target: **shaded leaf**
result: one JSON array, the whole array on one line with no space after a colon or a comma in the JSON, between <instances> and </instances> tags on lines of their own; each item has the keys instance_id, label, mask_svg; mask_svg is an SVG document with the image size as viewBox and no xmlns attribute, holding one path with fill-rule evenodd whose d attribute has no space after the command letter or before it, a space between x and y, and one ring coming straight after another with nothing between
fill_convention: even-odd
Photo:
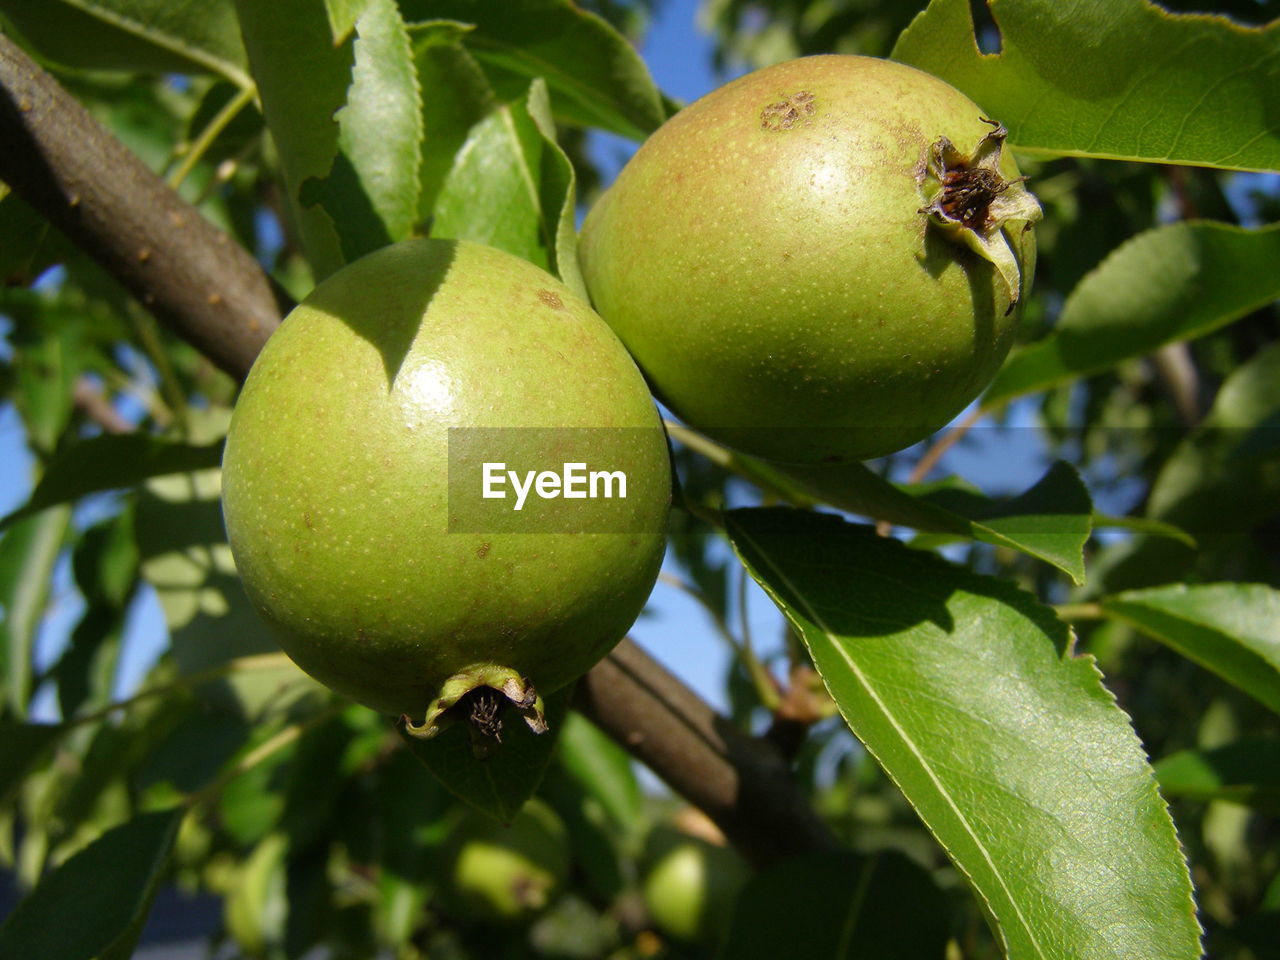
<instances>
[{"instance_id":1,"label":"shaded leaf","mask_svg":"<svg viewBox=\"0 0 1280 960\"><path fill-rule=\"evenodd\" d=\"M14 348L11 367L15 382L10 398L22 417L30 447L44 459L53 455L71 420L74 409L73 387L86 362L83 318L74 310L50 303L45 297L35 295L18 302L5 304L5 312L14 318L15 328L11 336Z\"/></svg>"},{"instance_id":2,"label":"shaded leaf","mask_svg":"<svg viewBox=\"0 0 1280 960\"><path fill-rule=\"evenodd\" d=\"M797 483L807 493L833 507L926 532L951 534L1018 550L1053 565L1069 575L1079 585L1085 578L1083 548L1091 532L1092 500L1074 467L1058 461L1032 488L1009 500L992 500L976 492L957 489L906 488L892 484L862 464L807 466L768 464L768 470Z\"/></svg>"},{"instance_id":3,"label":"shaded leaf","mask_svg":"<svg viewBox=\"0 0 1280 960\"><path fill-rule=\"evenodd\" d=\"M1280 260L1280 224L1253 230L1208 221L1179 223L1148 230L1116 249L1069 294L1054 334L1009 358L982 401L986 406L1097 372L1151 352L1168 343L1203 336L1280 297L1280 273L1274 267Z\"/></svg>"},{"instance_id":4,"label":"shaded leaf","mask_svg":"<svg viewBox=\"0 0 1280 960\"><path fill-rule=\"evenodd\" d=\"M501 822L509 824L536 789L546 770L565 719L572 694L572 685L545 696L544 710L549 731L535 735L515 714L509 714L502 731L502 741L496 752L483 760L475 757L466 722L454 722L430 740L418 739L405 732L402 723L397 727L409 750L456 796Z\"/></svg>"},{"instance_id":5,"label":"shaded leaf","mask_svg":"<svg viewBox=\"0 0 1280 960\"><path fill-rule=\"evenodd\" d=\"M968 0L934 0L900 36L891 56L934 74L961 89L1010 130L1010 144L1025 151L1201 165L1246 170L1280 170L1280 131L1274 119L1280 107L1280 24L1248 29L1223 17L1172 14L1145 0L1066 4L1053 0L987 0L1000 32L1001 53L994 55L979 54Z\"/></svg>"},{"instance_id":6,"label":"shaded leaf","mask_svg":"<svg viewBox=\"0 0 1280 960\"><path fill-rule=\"evenodd\" d=\"M1183 796L1205 801L1220 800L1275 809L1280 802L1280 739L1248 738L1211 750L1183 750L1166 757L1154 764L1162 792L1169 797Z\"/></svg>"},{"instance_id":7,"label":"shaded leaf","mask_svg":"<svg viewBox=\"0 0 1280 960\"><path fill-rule=\"evenodd\" d=\"M1114 546L1094 583L1100 592L1115 593L1121 590L1165 584L1183 577L1196 560L1213 570L1214 559L1236 558L1246 550L1256 525L1280 512L1280 462L1273 457L1253 457L1249 451L1265 432L1265 425L1280 414L1280 344L1272 344L1233 371L1221 385L1212 408L1199 427L1183 440L1159 471L1147 501L1146 516L1160 522L1175 524L1195 538L1198 549L1145 536Z\"/></svg>"},{"instance_id":8,"label":"shaded leaf","mask_svg":"<svg viewBox=\"0 0 1280 960\"><path fill-rule=\"evenodd\" d=\"M1103 609L1215 673L1280 714L1280 591L1261 584L1222 583L1202 585L1180 584L1122 593L1102 600Z\"/></svg>"},{"instance_id":9,"label":"shaded leaf","mask_svg":"<svg viewBox=\"0 0 1280 960\"><path fill-rule=\"evenodd\" d=\"M1072 656L1069 630L1049 611L1013 585L967 571L836 518L781 509L757 509L727 513L727 530L740 557L802 637L842 714L976 889L1010 958L1157 956L1168 959L1200 957L1199 936L1186 862L1142 749L1126 717L1103 686L1093 659Z\"/></svg>"},{"instance_id":10,"label":"shaded leaf","mask_svg":"<svg viewBox=\"0 0 1280 960\"><path fill-rule=\"evenodd\" d=\"M401 0L406 20L452 20L475 25L465 40L468 47L485 66L504 97L514 96L534 78L543 78L550 87L558 114L578 125L600 127L640 141L666 118L663 103L643 60L628 41L604 20L566 0L512 0L499 4L463 0Z\"/></svg>"},{"instance_id":11,"label":"shaded leaf","mask_svg":"<svg viewBox=\"0 0 1280 960\"><path fill-rule=\"evenodd\" d=\"M0 956L40 958L44 960L92 960L96 958L127 958L131 954L159 886L185 809L181 807L139 815L107 832L54 870L16 907L0 929Z\"/></svg>"},{"instance_id":12,"label":"shaded leaf","mask_svg":"<svg viewBox=\"0 0 1280 960\"><path fill-rule=\"evenodd\" d=\"M128 608L138 582L138 557L133 535L132 511L126 510L86 531L73 551L72 565L78 587L86 602L85 612L72 632L69 645L52 670L62 718L74 717L85 705L91 710L106 706L112 698Z\"/></svg>"},{"instance_id":13,"label":"shaded leaf","mask_svg":"<svg viewBox=\"0 0 1280 960\"><path fill-rule=\"evenodd\" d=\"M66 254L67 244L61 233L53 229L46 219L4 184L0 182L0 286L28 285Z\"/></svg>"},{"instance_id":14,"label":"shaded leaf","mask_svg":"<svg viewBox=\"0 0 1280 960\"><path fill-rule=\"evenodd\" d=\"M205 445L192 445L170 441L140 432L124 434L105 434L83 440L65 448L52 460L26 505L0 519L0 532L20 520L51 506L72 502L92 493L134 486L152 477L217 467L221 460L223 441Z\"/></svg>"},{"instance_id":15,"label":"shaded leaf","mask_svg":"<svg viewBox=\"0 0 1280 960\"><path fill-rule=\"evenodd\" d=\"M926 960L945 957L949 930L946 899L925 870L897 851L884 851L868 856L848 851L794 858L750 879L737 898L728 937L718 955L725 960L773 960L780 957L811 957L826 960Z\"/></svg>"},{"instance_id":16,"label":"shaded leaf","mask_svg":"<svg viewBox=\"0 0 1280 960\"><path fill-rule=\"evenodd\" d=\"M0 720L0 807L6 805L14 792L27 774L40 760L53 744L57 742L67 731L62 724L31 724Z\"/></svg>"},{"instance_id":17,"label":"shaded leaf","mask_svg":"<svg viewBox=\"0 0 1280 960\"><path fill-rule=\"evenodd\" d=\"M15 25L19 34L46 57L77 69L191 73L209 72L220 74L241 88L251 85L245 71L245 56L232 0L205 0L199 4L174 3L169 0L5 0L0 17Z\"/></svg>"}]
</instances>

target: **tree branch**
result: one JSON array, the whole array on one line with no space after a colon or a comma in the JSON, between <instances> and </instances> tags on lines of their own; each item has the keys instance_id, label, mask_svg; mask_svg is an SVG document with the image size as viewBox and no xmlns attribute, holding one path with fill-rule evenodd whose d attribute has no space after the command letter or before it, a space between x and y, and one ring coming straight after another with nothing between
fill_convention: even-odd
<instances>
[{"instance_id":1,"label":"tree branch","mask_svg":"<svg viewBox=\"0 0 1280 960\"><path fill-rule=\"evenodd\" d=\"M112 275L163 323L233 376L242 379L282 312L270 283L251 256L171 190L8 37L0 36L0 178Z\"/></svg>"},{"instance_id":2,"label":"tree branch","mask_svg":"<svg viewBox=\"0 0 1280 960\"><path fill-rule=\"evenodd\" d=\"M703 810L747 859L760 867L802 853L833 849L839 843L795 785L786 762L771 744L746 734L717 713L682 682L631 641L626 638L578 684L575 706L691 803Z\"/></svg>"},{"instance_id":3,"label":"tree branch","mask_svg":"<svg viewBox=\"0 0 1280 960\"><path fill-rule=\"evenodd\" d=\"M0 177L112 274L177 335L191 343L238 380L243 378L284 308L256 261L164 184L6 37L0 34ZM579 708L684 797L705 810L749 860L762 865L793 854L836 846L836 841L791 779L786 763L769 744L742 733L635 645L625 640L580 683Z\"/></svg>"}]
</instances>

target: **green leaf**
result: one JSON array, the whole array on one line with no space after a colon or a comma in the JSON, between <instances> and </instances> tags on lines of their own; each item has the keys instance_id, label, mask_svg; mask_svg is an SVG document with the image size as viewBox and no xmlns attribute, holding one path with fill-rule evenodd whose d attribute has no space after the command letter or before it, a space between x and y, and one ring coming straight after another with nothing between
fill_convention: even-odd
<instances>
[{"instance_id":1,"label":"green leaf","mask_svg":"<svg viewBox=\"0 0 1280 960\"><path fill-rule=\"evenodd\" d=\"M545 85L537 80L530 86L527 102L529 113L542 138L543 157L539 185L539 200L551 239L549 260L552 272L587 302L589 297L579 264L577 249L576 210L576 176L572 163L557 141L555 127Z\"/></svg>"},{"instance_id":2,"label":"green leaf","mask_svg":"<svg viewBox=\"0 0 1280 960\"><path fill-rule=\"evenodd\" d=\"M1192 549L1196 548L1197 542L1193 536L1176 525L1143 517L1115 516L1094 512L1092 526L1096 529L1116 528L1129 530L1154 537L1172 540Z\"/></svg>"},{"instance_id":3,"label":"green leaf","mask_svg":"<svg viewBox=\"0 0 1280 960\"><path fill-rule=\"evenodd\" d=\"M29 516L56 505L72 502L92 493L134 486L152 477L215 467L221 462L222 440L202 447L169 441L143 433L106 434L83 440L64 449L52 461L26 504L0 520L0 532Z\"/></svg>"},{"instance_id":4,"label":"green leaf","mask_svg":"<svg viewBox=\"0 0 1280 960\"><path fill-rule=\"evenodd\" d=\"M861 464L806 466L768 464L770 470L798 484L807 493L834 507L925 532L951 534L1018 550L1057 567L1079 584L1085 581L1083 548L1091 532L1092 502L1075 468L1057 461L1037 484L1017 497L1007 500L992 500L969 490L920 488L917 492L891 483Z\"/></svg>"},{"instance_id":5,"label":"green leaf","mask_svg":"<svg viewBox=\"0 0 1280 960\"><path fill-rule=\"evenodd\" d=\"M1233 371L1222 384L1212 408L1199 427L1183 440L1159 471L1147 501L1146 515L1156 521L1175 524L1195 537L1199 550L1146 536L1116 547L1096 585L1103 593L1162 584L1183 578L1196 558L1210 570L1215 557L1235 564L1259 522L1280 512L1280 473L1273 459L1255 458L1250 452L1266 425L1280 414L1280 344L1271 344Z\"/></svg>"},{"instance_id":6,"label":"green leaf","mask_svg":"<svg viewBox=\"0 0 1280 960\"><path fill-rule=\"evenodd\" d=\"M0 539L0 638L0 665L5 683L4 698L10 710L19 717L26 716L28 701L31 693L32 655L37 631L45 613L53 571L70 524L70 509L58 509L17 524Z\"/></svg>"},{"instance_id":7,"label":"green leaf","mask_svg":"<svg viewBox=\"0 0 1280 960\"><path fill-rule=\"evenodd\" d=\"M757 509L727 513L726 527L738 554L803 639L844 717L976 890L1011 960L1143 956L1174 960L1201 956L1188 869L1141 745L1102 681L1093 660L1072 655L1069 629L1048 610L1011 584L975 574L836 518L781 509Z\"/></svg>"},{"instance_id":8,"label":"green leaf","mask_svg":"<svg viewBox=\"0 0 1280 960\"><path fill-rule=\"evenodd\" d=\"M42 459L53 455L71 420L74 410L74 385L86 362L83 320L75 311L53 303L38 294L5 304L5 313L13 318L16 325L11 337L15 349L11 364L16 383L11 398L22 417L29 445Z\"/></svg>"},{"instance_id":9,"label":"green leaf","mask_svg":"<svg viewBox=\"0 0 1280 960\"><path fill-rule=\"evenodd\" d=\"M430 740L419 739L405 732L403 723L396 727L410 750L453 794L499 821L509 824L537 788L551 759L556 741L567 714L573 690L571 686L545 696L544 712L549 731L536 735L513 713L503 726L501 746L491 756L479 760L474 754L467 726L464 722L454 722Z\"/></svg>"},{"instance_id":10,"label":"green leaf","mask_svg":"<svg viewBox=\"0 0 1280 960\"><path fill-rule=\"evenodd\" d=\"M960 89L1010 130L1010 143L1024 151L1256 170L1280 170L1280 129L1273 122L1280 103L1273 65L1280 52L1280 23L1249 29L1222 17L1172 14L1145 0L1110 0L1106 3L1062 3L1057 0L987 0L1000 31L1001 53L983 56L975 43L969 0L934 0L900 36L891 56L937 75Z\"/></svg>"},{"instance_id":11,"label":"green leaf","mask_svg":"<svg viewBox=\"0 0 1280 960\"><path fill-rule=\"evenodd\" d=\"M0 182L0 285L7 286L28 285L66 254L67 244L62 234L52 228L47 220L4 184Z\"/></svg>"},{"instance_id":12,"label":"green leaf","mask_svg":"<svg viewBox=\"0 0 1280 960\"><path fill-rule=\"evenodd\" d=\"M31 724L0 720L0 808L6 805L27 774L45 754L67 731L62 724Z\"/></svg>"},{"instance_id":13,"label":"green leaf","mask_svg":"<svg viewBox=\"0 0 1280 960\"><path fill-rule=\"evenodd\" d=\"M204 0L200 4L174 3L169 0L5 0L0 17L14 26L19 34L45 57L77 69L136 71L159 73L216 73L243 88L252 85L244 70L245 58L232 0Z\"/></svg>"},{"instance_id":14,"label":"green leaf","mask_svg":"<svg viewBox=\"0 0 1280 960\"><path fill-rule=\"evenodd\" d=\"M558 115L578 125L600 127L638 141L658 127L666 117L662 98L653 84L646 65L630 43L602 18L583 10L568 0L508 0L500 4L471 0L402 0L406 21L452 20L475 25L465 40L468 47L485 66L504 97L512 96L534 78L544 78L552 93Z\"/></svg>"},{"instance_id":15,"label":"green leaf","mask_svg":"<svg viewBox=\"0 0 1280 960\"><path fill-rule=\"evenodd\" d=\"M408 28L421 99L424 140L422 161L419 171L420 182L418 219L422 223L430 223L437 196L458 152L472 128L495 108L497 101L482 68L462 45L462 38L470 26L449 21L440 21L412 25Z\"/></svg>"},{"instance_id":16,"label":"green leaf","mask_svg":"<svg viewBox=\"0 0 1280 960\"><path fill-rule=\"evenodd\" d=\"M422 130L422 108L409 37L394 0L365 0L364 10L355 24L354 61L345 106L337 113L339 153L328 175L302 184L298 195L304 205L317 204L330 212L341 237L343 254L347 263L388 243L409 238L417 222ZM375 217L367 216L370 205Z\"/></svg>"},{"instance_id":17,"label":"green leaf","mask_svg":"<svg viewBox=\"0 0 1280 960\"><path fill-rule=\"evenodd\" d=\"M1257 443L1280 413L1280 344L1271 344L1232 372L1224 382L1199 430L1184 440L1159 473L1149 498L1148 513L1155 518L1186 525L1191 531L1246 530L1253 520L1268 516L1280 509L1280 482L1258 453Z\"/></svg>"},{"instance_id":18,"label":"green leaf","mask_svg":"<svg viewBox=\"0 0 1280 960\"><path fill-rule=\"evenodd\" d=\"M279 652L279 648L253 609L238 578L225 534L220 504L220 477L216 469L151 479L139 494L134 524L143 577L155 590L170 633L174 658L181 675L201 673L240 657ZM200 685L198 695L253 719L265 710L284 710L298 698L323 689L282 656L278 668L238 671L219 681ZM195 424L198 430L211 433L224 424L226 412L209 417L217 423Z\"/></svg>"},{"instance_id":19,"label":"green leaf","mask_svg":"<svg viewBox=\"0 0 1280 960\"><path fill-rule=\"evenodd\" d=\"M811 957L826 960L943 960L949 933L946 899L925 870L897 851L884 851L868 856L848 851L793 858L750 879L737 898L728 937L718 955L725 960L774 960L781 957Z\"/></svg>"},{"instance_id":20,"label":"green leaf","mask_svg":"<svg viewBox=\"0 0 1280 960\"><path fill-rule=\"evenodd\" d=\"M317 281L364 253L408 236L417 220L418 171L422 116L408 36L393 0L370 0L356 23L354 35L335 48L331 23L324 7L306 0L285 0L268 4L239 0L237 5L249 60L262 100L265 119L277 149L290 208L296 216L306 252Z\"/></svg>"},{"instance_id":21,"label":"green leaf","mask_svg":"<svg viewBox=\"0 0 1280 960\"><path fill-rule=\"evenodd\" d=\"M91 711L105 707L113 697L121 644L129 612L128 608L138 582L138 557L133 535L132 510L125 510L85 531L73 550L72 564L77 586L86 602L85 612L72 632L68 646L50 673L56 684L61 717L72 718L85 706Z\"/></svg>"},{"instance_id":22,"label":"green leaf","mask_svg":"<svg viewBox=\"0 0 1280 960\"><path fill-rule=\"evenodd\" d=\"M356 22L368 5L369 0L324 0L326 12L329 20L333 45L338 46L344 42L355 28Z\"/></svg>"},{"instance_id":23,"label":"green leaf","mask_svg":"<svg viewBox=\"0 0 1280 960\"><path fill-rule=\"evenodd\" d=\"M1003 367L982 402L986 406L1110 368L1126 360L1145 355L1168 343L1201 337L1280 297L1280 224L1252 230L1208 221L1179 223L1151 229L1120 246L1078 284L1065 302L1057 329L1049 337L1015 354Z\"/></svg>"},{"instance_id":24,"label":"green leaf","mask_svg":"<svg viewBox=\"0 0 1280 960\"><path fill-rule=\"evenodd\" d=\"M1100 601L1107 614L1121 619L1228 681L1280 714L1280 591L1261 584L1222 583L1203 585L1176 584L1144 590L1129 591Z\"/></svg>"},{"instance_id":25,"label":"green leaf","mask_svg":"<svg viewBox=\"0 0 1280 960\"><path fill-rule=\"evenodd\" d=\"M1168 797L1187 797L1201 801L1221 800L1275 810L1280 804L1280 740L1273 738L1248 738L1211 750L1183 750L1162 759L1154 765L1162 792Z\"/></svg>"},{"instance_id":26,"label":"green leaf","mask_svg":"<svg viewBox=\"0 0 1280 960\"><path fill-rule=\"evenodd\" d=\"M439 190L432 228L432 236L470 240L503 249L559 275L564 282L585 296L577 261L574 221L574 174L570 163L555 141L543 82L534 80L523 99L500 106L473 128Z\"/></svg>"},{"instance_id":27,"label":"green leaf","mask_svg":"<svg viewBox=\"0 0 1280 960\"><path fill-rule=\"evenodd\" d=\"M595 798L618 828L630 829L644 818L643 798L630 756L610 738L580 714L573 712L566 717L560 741L560 763L576 783L589 795Z\"/></svg>"},{"instance_id":28,"label":"green leaf","mask_svg":"<svg viewBox=\"0 0 1280 960\"><path fill-rule=\"evenodd\" d=\"M85 960L128 957L136 943L163 875L185 808L177 808L142 814L108 831L44 878L30 895L20 902L0 929L0 956L49 960Z\"/></svg>"}]
</instances>

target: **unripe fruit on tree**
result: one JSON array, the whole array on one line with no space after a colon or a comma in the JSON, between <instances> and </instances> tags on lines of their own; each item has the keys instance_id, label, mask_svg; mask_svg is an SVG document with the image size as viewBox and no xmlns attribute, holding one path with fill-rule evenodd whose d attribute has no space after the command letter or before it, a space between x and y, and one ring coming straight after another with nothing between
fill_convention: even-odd
<instances>
[{"instance_id":1,"label":"unripe fruit on tree","mask_svg":"<svg viewBox=\"0 0 1280 960\"><path fill-rule=\"evenodd\" d=\"M748 878L748 869L739 855L731 848L664 828L658 828L648 841L651 864L643 879L642 894L646 909L655 926L670 938L680 941L709 943L720 939L727 932L737 894Z\"/></svg>"},{"instance_id":2,"label":"unripe fruit on tree","mask_svg":"<svg viewBox=\"0 0 1280 960\"><path fill-rule=\"evenodd\" d=\"M433 734L446 710L475 691L488 691L487 710L513 701L536 730L541 721L540 698L584 673L620 639L636 618L654 583L663 552L670 488L669 457L657 412L638 370L609 328L567 287L525 260L473 243L415 239L381 249L331 275L290 314L256 360L235 408L224 457L223 504L230 542L245 589L289 656L316 679L376 710L419 719L418 733ZM538 428L497 432L511 461L559 470L565 443L580 460L627 473L626 499L557 501L565 528L543 529L526 513L509 513L502 532L457 532L458 488L449 486L449 469L477 465L450 457L462 434L449 428ZM589 521L607 506L627 531L597 530Z\"/></svg>"},{"instance_id":3,"label":"unripe fruit on tree","mask_svg":"<svg viewBox=\"0 0 1280 960\"><path fill-rule=\"evenodd\" d=\"M509 923L527 920L548 906L566 879L569 871L569 840L563 824L551 809L535 798L527 803L508 826L475 814L460 827L449 855L448 886L441 891L446 902L465 919Z\"/></svg>"},{"instance_id":4,"label":"unripe fruit on tree","mask_svg":"<svg viewBox=\"0 0 1280 960\"><path fill-rule=\"evenodd\" d=\"M746 452L781 461L809 463L857 461L903 449L944 425L982 391L1004 359L1035 260L1031 224L1041 213L1003 146L1004 131L963 94L939 79L901 63L858 56L821 56L792 60L739 78L680 111L644 143L588 216L582 231L581 261L594 304L631 351L660 398L692 426Z\"/></svg>"}]
</instances>

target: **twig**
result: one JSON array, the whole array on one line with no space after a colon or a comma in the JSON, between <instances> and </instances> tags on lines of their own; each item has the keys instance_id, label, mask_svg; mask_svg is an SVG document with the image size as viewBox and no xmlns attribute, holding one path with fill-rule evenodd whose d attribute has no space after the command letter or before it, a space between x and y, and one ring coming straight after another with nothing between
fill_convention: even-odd
<instances>
[{"instance_id":1,"label":"twig","mask_svg":"<svg viewBox=\"0 0 1280 960\"><path fill-rule=\"evenodd\" d=\"M281 314L272 286L249 254L182 200L5 35L0 39L0 178L111 274L162 322L231 375L242 378Z\"/></svg>"},{"instance_id":2,"label":"twig","mask_svg":"<svg viewBox=\"0 0 1280 960\"><path fill-rule=\"evenodd\" d=\"M961 439L985 416L992 411L979 406L974 409L926 450L914 467L908 479L908 483L913 484L922 482L936 466L944 454Z\"/></svg>"},{"instance_id":3,"label":"twig","mask_svg":"<svg viewBox=\"0 0 1280 960\"><path fill-rule=\"evenodd\" d=\"M176 190L199 162L217 138L243 108L253 100L254 90L250 87L241 90L227 102L203 130L184 155L179 165L169 176L166 181L170 187Z\"/></svg>"},{"instance_id":4,"label":"twig","mask_svg":"<svg viewBox=\"0 0 1280 960\"><path fill-rule=\"evenodd\" d=\"M75 406L91 421L107 433L127 433L134 431L134 425L119 413L102 391L87 378L81 375L75 382L72 395Z\"/></svg>"}]
</instances>

